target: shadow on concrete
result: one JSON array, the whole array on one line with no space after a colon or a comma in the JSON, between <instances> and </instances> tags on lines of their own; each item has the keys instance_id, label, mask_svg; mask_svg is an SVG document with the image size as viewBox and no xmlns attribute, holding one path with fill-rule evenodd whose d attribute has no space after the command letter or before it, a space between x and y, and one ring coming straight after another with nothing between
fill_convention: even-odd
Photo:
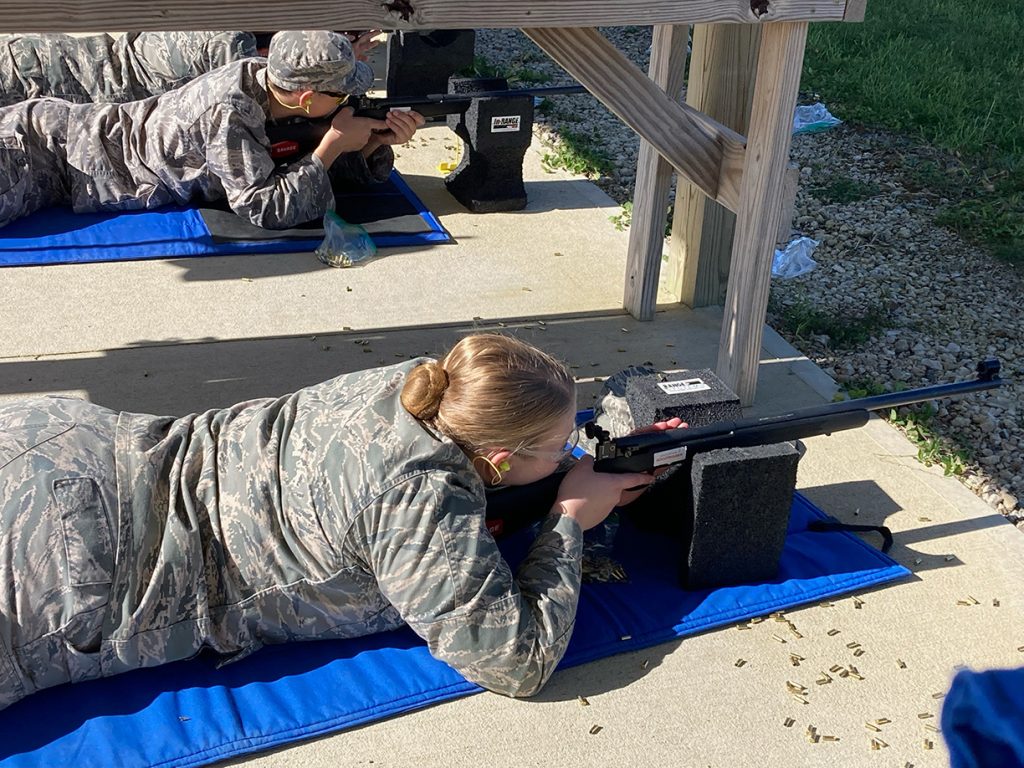
<instances>
[{"instance_id":1,"label":"shadow on concrete","mask_svg":"<svg viewBox=\"0 0 1024 768\"><path fill-rule=\"evenodd\" d=\"M324 333L243 339L138 340L129 347L68 356L0 361L0 399L54 393L76 393L107 407L143 413L178 414L225 406L248 399L282 395L350 371L396 363L419 355L439 356L465 334L486 331L512 334L541 347L569 363L580 381L579 406L589 408L603 378L634 363L648 363L660 369L678 368L680 353L691 349L689 367L706 367L714 363L702 336L717 331L711 321L696 315L694 324L683 326L670 322L640 323L621 313L593 313L559 317L546 315L544 320L527 318L427 326L362 329L325 329Z\"/></svg>"},{"instance_id":2,"label":"shadow on concrete","mask_svg":"<svg viewBox=\"0 0 1024 768\"><path fill-rule=\"evenodd\" d=\"M865 480L799 489L805 497L825 512L843 523L869 525L888 525L889 517L903 510L873 481ZM888 554L893 559L916 572L962 566L963 562L950 553L935 554L917 550L913 545L1009 524L1005 519L994 512L989 515L958 520L954 522L929 524L927 519L918 519L923 525L907 530L893 531L893 545ZM857 534L873 547L880 548L882 540L878 533Z\"/></svg>"},{"instance_id":3,"label":"shadow on concrete","mask_svg":"<svg viewBox=\"0 0 1024 768\"><path fill-rule=\"evenodd\" d=\"M178 279L184 282L202 282L244 280L255 280L328 271L335 269L320 262L312 251L268 254L246 254L207 258L203 257L166 260L181 270ZM442 243L383 248L379 250L377 256L359 265L345 268L348 270L358 270L381 259L403 254L415 254L428 249L450 247L457 242ZM473 237L461 237L460 241L468 241Z\"/></svg>"},{"instance_id":4,"label":"shadow on concrete","mask_svg":"<svg viewBox=\"0 0 1024 768\"><path fill-rule=\"evenodd\" d=\"M543 213L559 210L577 210L606 207L616 207L614 201L602 192L596 193L592 183L586 179L553 179L547 180L524 180L528 206L523 210L506 212L501 215L519 215ZM458 213L470 212L448 192L441 177L419 175L403 172L403 177L428 208L438 217ZM489 214L476 214L484 217Z\"/></svg>"}]
</instances>

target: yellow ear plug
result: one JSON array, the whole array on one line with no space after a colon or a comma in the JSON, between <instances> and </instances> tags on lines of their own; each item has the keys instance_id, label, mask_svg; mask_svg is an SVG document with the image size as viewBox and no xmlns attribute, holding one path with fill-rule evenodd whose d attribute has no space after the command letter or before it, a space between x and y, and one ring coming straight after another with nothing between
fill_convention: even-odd
<instances>
[{"instance_id":1,"label":"yellow ear plug","mask_svg":"<svg viewBox=\"0 0 1024 768\"><path fill-rule=\"evenodd\" d=\"M499 471L506 472L510 470L510 465L508 461L503 461L498 465Z\"/></svg>"}]
</instances>

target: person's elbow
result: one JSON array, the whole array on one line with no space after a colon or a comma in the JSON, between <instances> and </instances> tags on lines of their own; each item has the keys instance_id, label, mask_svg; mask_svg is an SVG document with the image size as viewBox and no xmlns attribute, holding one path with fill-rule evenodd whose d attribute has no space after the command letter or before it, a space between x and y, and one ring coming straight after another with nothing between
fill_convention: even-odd
<instances>
[{"instance_id":1,"label":"person's elbow","mask_svg":"<svg viewBox=\"0 0 1024 768\"><path fill-rule=\"evenodd\" d=\"M514 698L529 698L539 693L544 687L554 671L555 666L539 659L530 659L519 665L488 669L474 668L460 670L466 679L494 693Z\"/></svg>"}]
</instances>

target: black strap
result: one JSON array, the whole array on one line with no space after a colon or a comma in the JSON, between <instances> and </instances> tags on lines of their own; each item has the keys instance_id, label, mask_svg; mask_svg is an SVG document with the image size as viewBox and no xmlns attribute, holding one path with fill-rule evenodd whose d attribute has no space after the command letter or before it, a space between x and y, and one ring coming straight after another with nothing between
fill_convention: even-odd
<instances>
[{"instance_id":1,"label":"black strap","mask_svg":"<svg viewBox=\"0 0 1024 768\"><path fill-rule=\"evenodd\" d=\"M844 531L867 532L878 532L883 538L882 553L887 553L893 544L893 537L889 528L885 526L880 526L849 524L841 523L833 521L813 521L808 525L808 530L815 532Z\"/></svg>"}]
</instances>

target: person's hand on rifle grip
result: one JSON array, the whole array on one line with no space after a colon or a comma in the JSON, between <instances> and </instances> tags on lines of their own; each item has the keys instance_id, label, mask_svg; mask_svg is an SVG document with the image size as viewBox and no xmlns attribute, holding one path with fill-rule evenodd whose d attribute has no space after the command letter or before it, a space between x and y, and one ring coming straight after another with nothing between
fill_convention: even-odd
<instances>
[{"instance_id":1,"label":"person's hand on rifle grip","mask_svg":"<svg viewBox=\"0 0 1024 768\"><path fill-rule=\"evenodd\" d=\"M385 121L367 117L356 117L352 107L344 107L335 114L328 129L314 152L328 168L341 154L363 150L374 135L374 131L388 129Z\"/></svg>"},{"instance_id":2,"label":"person's hand on rifle grip","mask_svg":"<svg viewBox=\"0 0 1024 768\"><path fill-rule=\"evenodd\" d=\"M653 476L640 473L598 473L593 470L594 459L590 456L583 456L566 475L560 484L553 511L574 518L585 531L603 522L615 506L619 506L624 489L653 482Z\"/></svg>"},{"instance_id":3,"label":"person's hand on rifle grip","mask_svg":"<svg viewBox=\"0 0 1024 768\"><path fill-rule=\"evenodd\" d=\"M371 151L381 145L400 145L409 141L418 129L424 125L425 119L422 115L414 111L390 110L385 118L386 129L379 132L375 130L370 139L367 149Z\"/></svg>"},{"instance_id":4,"label":"person's hand on rifle grip","mask_svg":"<svg viewBox=\"0 0 1024 768\"><path fill-rule=\"evenodd\" d=\"M678 418L673 418L668 420L655 423L649 426L635 429L628 434L634 435L637 434L645 434L679 428L687 428L689 425ZM642 495L648 488L644 488L627 490L623 492L620 498L618 506L624 506L634 501ZM669 466L656 468L651 475L652 480L667 471Z\"/></svg>"}]
</instances>

